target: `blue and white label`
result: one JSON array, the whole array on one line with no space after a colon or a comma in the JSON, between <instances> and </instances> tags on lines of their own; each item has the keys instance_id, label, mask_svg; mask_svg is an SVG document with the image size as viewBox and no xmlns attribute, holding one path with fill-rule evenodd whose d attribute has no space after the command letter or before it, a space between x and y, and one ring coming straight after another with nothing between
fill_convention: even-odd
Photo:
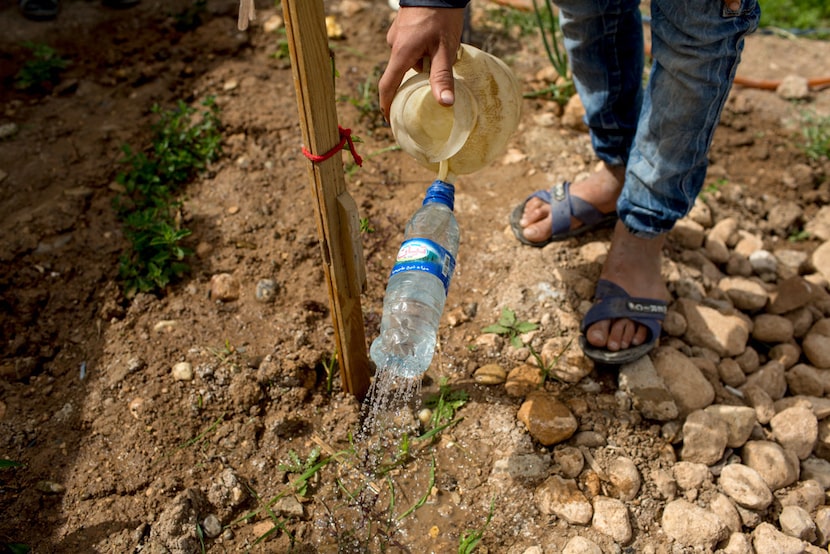
<instances>
[{"instance_id":1,"label":"blue and white label","mask_svg":"<svg viewBox=\"0 0 830 554\"><path fill-rule=\"evenodd\" d=\"M447 293L452 275L455 267L455 259L445 248L433 241L423 238L413 238L403 242L397 254L396 261L390 276L405 271L423 271L438 277L444 285L445 293Z\"/></svg>"}]
</instances>

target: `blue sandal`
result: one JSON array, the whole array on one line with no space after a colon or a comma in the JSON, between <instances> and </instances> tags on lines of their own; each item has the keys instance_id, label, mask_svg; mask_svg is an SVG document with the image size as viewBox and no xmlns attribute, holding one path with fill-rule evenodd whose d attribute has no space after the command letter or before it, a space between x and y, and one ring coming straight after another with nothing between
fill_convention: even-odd
<instances>
[{"instance_id":1,"label":"blue sandal","mask_svg":"<svg viewBox=\"0 0 830 554\"><path fill-rule=\"evenodd\" d=\"M44 21L53 19L58 15L59 9L59 4L58 0L19 0L19 7L22 14L28 19L39 21Z\"/></svg>"},{"instance_id":2,"label":"blue sandal","mask_svg":"<svg viewBox=\"0 0 830 554\"><path fill-rule=\"evenodd\" d=\"M600 279L597 285L595 295L595 303L587 312L581 325L580 345L585 355L597 362L610 365L620 365L636 361L650 352L657 345L667 310L667 303L661 300L631 297L623 288L607 280ZM591 325L601 320L629 319L640 325L645 326L648 330L647 340L642 344L613 352L603 348L591 345L586 339L584 334Z\"/></svg>"},{"instance_id":3,"label":"blue sandal","mask_svg":"<svg viewBox=\"0 0 830 554\"><path fill-rule=\"evenodd\" d=\"M556 185L549 190L540 190L533 193L521 204L515 207L510 217L510 224L514 234L521 243L535 247L543 247L552 242L561 241L581 235L602 228L613 226L617 219L617 212L603 213L586 201L570 194L570 182L567 181ZM551 205L552 225L552 234L548 239L538 242L530 241L524 237L520 223L526 204L532 198L538 198ZM571 217L578 219L583 224L576 228L571 228Z\"/></svg>"}]
</instances>

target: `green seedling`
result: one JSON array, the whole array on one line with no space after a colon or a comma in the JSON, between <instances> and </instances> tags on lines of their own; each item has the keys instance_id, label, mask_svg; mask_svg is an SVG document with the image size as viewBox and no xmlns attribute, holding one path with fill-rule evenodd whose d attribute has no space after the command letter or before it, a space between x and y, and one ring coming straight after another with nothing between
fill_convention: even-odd
<instances>
[{"instance_id":1,"label":"green seedling","mask_svg":"<svg viewBox=\"0 0 830 554\"><path fill-rule=\"evenodd\" d=\"M457 411L466 404L469 399L468 392L461 390L453 390L448 386L446 378L442 378L439 383L439 390L438 394L428 397L425 401L425 406L432 410L432 416L430 420L430 428L435 429L443 425L452 421L455 417Z\"/></svg>"},{"instance_id":2,"label":"green seedling","mask_svg":"<svg viewBox=\"0 0 830 554\"><path fill-rule=\"evenodd\" d=\"M320 455L321 451L319 447L315 447L310 452L305 461L301 461L297 453L293 449L289 453L290 462L279 464L279 469L290 473L300 474L293 484L294 491L299 495L305 497L308 492L309 479L321 468L328 463L328 459L324 459L322 465L320 462Z\"/></svg>"},{"instance_id":3,"label":"green seedling","mask_svg":"<svg viewBox=\"0 0 830 554\"><path fill-rule=\"evenodd\" d=\"M225 414L223 413L204 431L195 437L192 438L179 445L175 450L178 451L189 447L200 442L204 441L209 434L216 430L221 422L224 421Z\"/></svg>"},{"instance_id":4,"label":"green seedling","mask_svg":"<svg viewBox=\"0 0 830 554\"><path fill-rule=\"evenodd\" d=\"M152 145L143 151L135 151L128 145L123 145L124 156L121 160L129 169L116 175L116 180L123 190L114 200L114 206L130 248L120 258L119 273L125 293L129 298L140 292L160 291L189 271L189 266L185 259L193 252L180 243L192 233L181 225L181 202L179 197L185 185L219 155L221 138L217 107L212 97L201 103L205 109L200 113L180 101L175 109L164 112L156 105L152 111L159 115L159 120L153 127Z\"/></svg>"},{"instance_id":5,"label":"green seedling","mask_svg":"<svg viewBox=\"0 0 830 554\"><path fill-rule=\"evenodd\" d=\"M380 109L377 84L382 72L382 66L378 64L374 66L372 72L361 82L357 86L357 93L355 97L344 98L358 110L359 122L367 122L369 128L372 129L383 126L385 119Z\"/></svg>"},{"instance_id":6,"label":"green seedling","mask_svg":"<svg viewBox=\"0 0 830 554\"><path fill-rule=\"evenodd\" d=\"M802 229L792 232L788 237L788 241L795 243L811 239L811 234L807 231Z\"/></svg>"},{"instance_id":7,"label":"green seedling","mask_svg":"<svg viewBox=\"0 0 830 554\"><path fill-rule=\"evenodd\" d=\"M785 29L817 29L816 36L820 38L828 35L827 30L830 25L830 5L824 0L764 0L761 18L761 27L775 27Z\"/></svg>"},{"instance_id":8,"label":"green seedling","mask_svg":"<svg viewBox=\"0 0 830 554\"><path fill-rule=\"evenodd\" d=\"M514 348L520 348L525 345L521 337L522 334L533 331L539 328L538 324L526 321L522 321L518 320L514 311L505 307L502 311L497 323L483 328L481 332L488 333L494 333L506 337Z\"/></svg>"},{"instance_id":9,"label":"green seedling","mask_svg":"<svg viewBox=\"0 0 830 554\"><path fill-rule=\"evenodd\" d=\"M69 61L60 57L56 51L48 45L30 42L25 42L24 46L30 50L32 56L22 67L15 76L14 84L17 89L28 91L50 91L60 80L60 74L69 65Z\"/></svg>"},{"instance_id":10,"label":"green seedling","mask_svg":"<svg viewBox=\"0 0 830 554\"><path fill-rule=\"evenodd\" d=\"M702 199L706 199L708 195L713 195L719 192L721 188L728 184L728 180L725 178L719 178L713 183L711 183L705 186L702 191L701 194Z\"/></svg>"},{"instance_id":11,"label":"green seedling","mask_svg":"<svg viewBox=\"0 0 830 554\"><path fill-rule=\"evenodd\" d=\"M508 308L503 308L498 323L485 327L481 332L488 333L494 333L507 338L512 346L515 348L527 347L531 355L537 363L543 377L543 381L548 379L551 375L552 370L564 353L570 347L572 340L568 342L561 352L560 352L549 365L545 363L540 353L529 343L524 342L521 335L539 328L538 324L518 320L514 311Z\"/></svg>"},{"instance_id":12,"label":"green seedling","mask_svg":"<svg viewBox=\"0 0 830 554\"><path fill-rule=\"evenodd\" d=\"M204 554L206 553L206 550L204 538L204 532L201 525L197 522L195 531L197 539L199 540L201 553Z\"/></svg>"},{"instance_id":13,"label":"green seedling","mask_svg":"<svg viewBox=\"0 0 830 554\"><path fill-rule=\"evenodd\" d=\"M475 551L492 519L494 514L495 498L492 498L489 508L487 517L483 526L479 529L465 531L460 538L458 554L471 554Z\"/></svg>"},{"instance_id":14,"label":"green seedling","mask_svg":"<svg viewBox=\"0 0 830 554\"><path fill-rule=\"evenodd\" d=\"M174 27L177 31L182 32L192 31L200 26L203 22L203 17L207 11L207 0L195 0L192 4L183 10L173 15Z\"/></svg>"},{"instance_id":15,"label":"green seedling","mask_svg":"<svg viewBox=\"0 0 830 554\"><path fill-rule=\"evenodd\" d=\"M806 112L802 112L802 126L804 138L802 149L809 158L813 160L825 160L830 158L830 116L820 117L814 113Z\"/></svg>"},{"instance_id":16,"label":"green seedling","mask_svg":"<svg viewBox=\"0 0 830 554\"><path fill-rule=\"evenodd\" d=\"M5 554L29 554L32 550L30 546L22 543L0 543L0 552L3 552Z\"/></svg>"},{"instance_id":17,"label":"green seedling","mask_svg":"<svg viewBox=\"0 0 830 554\"><path fill-rule=\"evenodd\" d=\"M290 55L289 44L286 35L286 31L284 26L276 31L277 39L274 52L270 54L271 57L278 60L282 60L289 59Z\"/></svg>"},{"instance_id":18,"label":"green seedling","mask_svg":"<svg viewBox=\"0 0 830 554\"><path fill-rule=\"evenodd\" d=\"M331 394L333 387L333 382L337 373L338 365L337 351L335 350L331 356L323 358L322 363L326 376L326 391Z\"/></svg>"},{"instance_id":19,"label":"green seedling","mask_svg":"<svg viewBox=\"0 0 830 554\"><path fill-rule=\"evenodd\" d=\"M0 469L7 469L14 468L23 467L23 463L11 460L5 459L0 459Z\"/></svg>"},{"instance_id":20,"label":"green seedling","mask_svg":"<svg viewBox=\"0 0 830 554\"><path fill-rule=\"evenodd\" d=\"M563 39L556 14L554 10L552 0L533 0L534 12L536 20L536 24L540 34L546 54L554 69L559 76L559 82L538 93L534 93L530 96L539 96L543 94L549 94L559 105L565 105L576 92L573 80L568 71L568 57L563 43Z\"/></svg>"},{"instance_id":21,"label":"green seedling","mask_svg":"<svg viewBox=\"0 0 830 554\"><path fill-rule=\"evenodd\" d=\"M432 457L430 469L430 479L425 493L419 500L397 518L399 522L425 504L429 497L435 484L435 474L436 464L434 454Z\"/></svg>"},{"instance_id":22,"label":"green seedling","mask_svg":"<svg viewBox=\"0 0 830 554\"><path fill-rule=\"evenodd\" d=\"M487 21L507 32L515 30L519 38L525 37L531 35L536 32L537 26L537 21L533 14L523 10L519 10L507 7L500 6L493 9L487 10Z\"/></svg>"},{"instance_id":23,"label":"green seedling","mask_svg":"<svg viewBox=\"0 0 830 554\"><path fill-rule=\"evenodd\" d=\"M360 218L360 233L373 233L375 230L371 225L368 218Z\"/></svg>"}]
</instances>

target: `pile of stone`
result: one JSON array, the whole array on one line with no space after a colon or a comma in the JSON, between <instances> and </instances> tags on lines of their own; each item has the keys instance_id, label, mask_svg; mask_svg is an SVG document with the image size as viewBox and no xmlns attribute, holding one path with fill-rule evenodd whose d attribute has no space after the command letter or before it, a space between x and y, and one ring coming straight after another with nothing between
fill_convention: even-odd
<instances>
[{"instance_id":1,"label":"pile of stone","mask_svg":"<svg viewBox=\"0 0 830 554\"><path fill-rule=\"evenodd\" d=\"M588 445L578 432L580 415L570 403L538 389L538 372L529 364L514 369L503 377L508 394L524 398L518 416L536 441L552 448L558 472L536 488L535 501L539 510L576 526L587 526L623 547L635 541L629 514L647 497L660 503L660 534L678 548L731 554L825 552L830 541L830 510L825 493L830 489L830 320L830 209L822 209L810 223L812 236L824 241L815 249L766 248L760 233L747 232L735 217L713 222L708 206L701 202L671 233L670 245L681 247L680 261L666 263L669 287L673 295L660 346L647 357L620 368L616 400L659 426L661 436L671 444L669 465L656 469L640 466L627 457L603 454L605 444ZM563 356L552 370L555 377L576 384L590 371L579 351ZM600 547L584 533L566 545L565 553L601 552ZM475 373L481 383L496 383L498 371L491 365ZM547 361L563 349L561 337L543 347ZM595 486L584 476L587 468L597 477Z\"/></svg>"}]
</instances>

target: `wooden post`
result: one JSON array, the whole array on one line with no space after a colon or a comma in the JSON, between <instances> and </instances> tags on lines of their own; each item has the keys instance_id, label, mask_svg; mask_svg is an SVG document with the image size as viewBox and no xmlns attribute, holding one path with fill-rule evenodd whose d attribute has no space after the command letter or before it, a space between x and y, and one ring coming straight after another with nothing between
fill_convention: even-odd
<instances>
[{"instance_id":1,"label":"wooden post","mask_svg":"<svg viewBox=\"0 0 830 554\"><path fill-rule=\"evenodd\" d=\"M344 389L360 398L364 397L371 383L360 295L365 283L365 270L356 204L346 189L341 155L339 153L324 161L308 164L320 240L334 326L338 360ZM328 45L322 0L283 0L282 3L303 139L306 149L316 156L326 154L338 145L340 138L335 102L333 62Z\"/></svg>"}]
</instances>

